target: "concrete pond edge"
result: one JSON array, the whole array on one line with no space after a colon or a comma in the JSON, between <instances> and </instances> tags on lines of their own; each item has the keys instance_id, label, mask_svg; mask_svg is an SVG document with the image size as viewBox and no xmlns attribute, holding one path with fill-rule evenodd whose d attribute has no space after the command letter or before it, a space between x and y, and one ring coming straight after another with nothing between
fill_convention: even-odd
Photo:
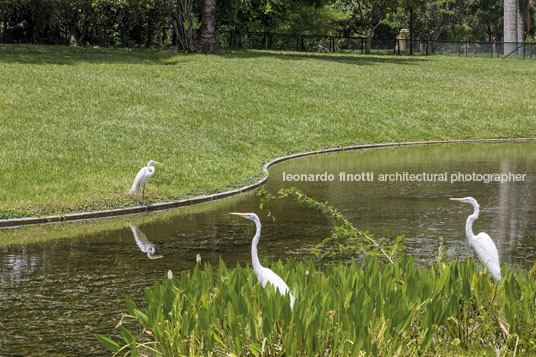
<instances>
[{"instance_id":1,"label":"concrete pond edge","mask_svg":"<svg viewBox=\"0 0 536 357\"><path fill-rule=\"evenodd\" d=\"M255 189L264 184L269 178L269 168L273 165L292 159L316 155L348 151L355 151L368 149L385 148L408 146L431 145L458 143L494 143L535 141L536 138L511 138L509 139L477 139L455 140L425 141L391 143L367 144L319 150L293 154L276 158L265 164L262 169L264 177L252 184L241 187L236 189L209 195L204 195L182 200L142 206L129 207L116 209L76 213L61 215L54 215L42 217L36 217L5 219L0 220L0 229L5 228L12 228L29 225L44 224L82 220L102 218L156 211L188 206L222 199Z\"/></svg>"}]
</instances>

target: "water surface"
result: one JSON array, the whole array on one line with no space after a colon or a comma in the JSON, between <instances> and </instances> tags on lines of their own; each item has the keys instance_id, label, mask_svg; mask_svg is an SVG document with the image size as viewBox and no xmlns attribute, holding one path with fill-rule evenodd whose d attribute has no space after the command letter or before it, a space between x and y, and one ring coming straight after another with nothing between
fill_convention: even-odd
<instances>
[{"instance_id":1,"label":"water surface","mask_svg":"<svg viewBox=\"0 0 536 357\"><path fill-rule=\"evenodd\" d=\"M318 213L288 200L271 203L268 207L277 220L266 218L266 210L261 211L254 191L209 204L139 216L14 229L0 231L0 337L0 355L98 355L104 352L92 337L93 333L112 334L124 308L124 296L132 296L137 303L143 300L143 290L164 277L168 269L176 272L194 267L196 254L215 265L220 255L228 265L250 263L250 241L255 231L252 222L227 214L232 211L257 212L264 224L259 250L261 260L309 259L309 249L329 234L332 222ZM347 215L359 228L373 232L378 238L389 239L405 234L407 252L424 263L436 256L441 240L449 256L456 257L474 256L464 237L464 223L472 209L470 205L449 201L450 197L474 196L481 205L481 216L475 223L474 232L485 231L492 237L498 248L501 262L529 269L536 261L536 200L534 186L536 179L536 143L457 144L394 148L332 154L291 160L272 167L266 188L274 192L283 187L296 186L312 197L329 202ZM380 181L380 174L405 174L456 174L512 173L526 175L523 182L402 182ZM283 181L283 174L333 174L333 181L296 182ZM340 172L353 174L374 173L374 181L340 182ZM12 239L29 239L37 236L64 237L31 244L1 244Z\"/></svg>"}]
</instances>

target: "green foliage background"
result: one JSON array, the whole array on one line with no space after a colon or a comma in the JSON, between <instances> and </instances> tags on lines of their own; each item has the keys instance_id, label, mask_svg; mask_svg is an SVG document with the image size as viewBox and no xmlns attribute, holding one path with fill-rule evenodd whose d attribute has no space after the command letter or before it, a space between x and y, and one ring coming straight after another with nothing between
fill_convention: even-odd
<instances>
[{"instance_id":1,"label":"green foliage background","mask_svg":"<svg viewBox=\"0 0 536 357\"><path fill-rule=\"evenodd\" d=\"M238 34L248 32L270 32L329 35L361 35L393 40L402 28L409 28L409 10L413 9L415 16L414 30L417 37L423 39L479 41L502 40L503 1L497 0L437 1L427 0L217 0L216 5L216 21L219 32L232 31ZM163 28L171 29L173 19L177 18L178 0L0 0L0 34L3 39L12 42L67 43L73 38L81 45L122 46L147 46L164 42ZM526 25L525 32L529 38L533 38L535 18L534 3L529 1L522 3ZM7 28L22 22L28 21L23 35L11 35ZM194 5L194 23L199 24L203 1L195 0ZM173 41L170 30L166 41Z\"/></svg>"}]
</instances>

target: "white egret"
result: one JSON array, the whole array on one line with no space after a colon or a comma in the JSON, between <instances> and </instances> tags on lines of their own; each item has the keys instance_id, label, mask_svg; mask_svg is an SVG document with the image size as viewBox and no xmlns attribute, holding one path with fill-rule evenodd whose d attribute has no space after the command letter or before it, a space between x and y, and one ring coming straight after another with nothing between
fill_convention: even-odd
<instances>
[{"instance_id":1,"label":"white egret","mask_svg":"<svg viewBox=\"0 0 536 357\"><path fill-rule=\"evenodd\" d=\"M144 188L145 184L150 177L154 175L155 169L154 165L163 165L163 164L153 160L150 160L147 164L147 166L141 168L137 174L134 180L132 187L129 192L129 194L136 192L136 201L139 205L139 193L140 187L143 187L142 196L142 206L144 203Z\"/></svg>"},{"instance_id":2,"label":"white egret","mask_svg":"<svg viewBox=\"0 0 536 357\"><path fill-rule=\"evenodd\" d=\"M277 289L279 292L283 296L289 293L290 297L290 305L292 310L295 299L293 295L289 292L289 288L283 279L271 270L271 269L263 267L260 263L257 252L257 246L260 238L261 230L261 225L259 217L254 213L236 213L234 212L229 214L240 216L253 221L256 227L256 232L252 242L251 251L253 268L258 280L264 288L268 282Z\"/></svg>"},{"instance_id":3,"label":"white egret","mask_svg":"<svg viewBox=\"0 0 536 357\"><path fill-rule=\"evenodd\" d=\"M483 264L487 265L489 271L493 278L498 281L501 281L501 276L498 252L494 243L488 234L482 232L475 236L472 228L473 222L479 217L479 204L473 197L466 197L464 198L449 198L452 200L471 204L474 208L473 214L468 217L466 223L466 235L470 244L476 251L479 258Z\"/></svg>"}]
</instances>

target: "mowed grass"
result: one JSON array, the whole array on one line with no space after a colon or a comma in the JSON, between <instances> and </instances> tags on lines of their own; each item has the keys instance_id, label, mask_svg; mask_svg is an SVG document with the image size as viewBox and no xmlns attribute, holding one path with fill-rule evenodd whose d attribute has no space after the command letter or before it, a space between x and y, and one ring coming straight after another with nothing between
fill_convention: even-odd
<instances>
[{"instance_id":1,"label":"mowed grass","mask_svg":"<svg viewBox=\"0 0 536 357\"><path fill-rule=\"evenodd\" d=\"M262 165L275 157L309 150L366 143L444 139L534 137L536 132L535 62L527 60L479 59L451 57L404 57L257 51L225 51L218 55L165 55L146 50L74 48L53 46L0 45L0 139L3 147L0 153L0 219L131 206L136 202L127 193L138 170L152 159L165 163L147 183L146 202L153 203L180 199L217 192L251 183L260 177Z\"/></svg>"}]
</instances>

